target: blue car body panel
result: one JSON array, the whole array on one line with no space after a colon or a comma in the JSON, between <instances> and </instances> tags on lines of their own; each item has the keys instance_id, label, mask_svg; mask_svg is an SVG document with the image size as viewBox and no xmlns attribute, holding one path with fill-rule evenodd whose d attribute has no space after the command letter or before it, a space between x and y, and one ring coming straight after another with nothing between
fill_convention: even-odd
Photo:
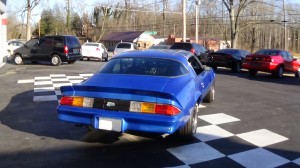
<instances>
[{"instance_id":1,"label":"blue car body panel","mask_svg":"<svg viewBox=\"0 0 300 168\"><path fill-rule=\"evenodd\" d=\"M120 130L117 131L125 132L130 130L166 134L172 134L187 123L196 104L200 104L214 83L215 78L215 74L212 69L208 68L198 75L193 70L189 64L186 57L179 52L171 51L160 51L155 50L151 51L138 51L122 53L112 59L124 57L142 57L140 56L168 59L172 59L181 62L188 69L189 73L172 77L123 74L110 74L96 73L91 77L82 83L71 86L62 86L61 89L63 96L78 96L96 98L107 100L149 102L164 104L170 104L175 106L181 111L179 114L171 116L158 114L148 114L143 113L118 110L117 111L104 109L61 105L57 106L58 116L60 120L82 124L90 125L96 128L101 128L99 125L99 120L106 119L111 121L115 124L120 125Z\"/></svg>"}]
</instances>

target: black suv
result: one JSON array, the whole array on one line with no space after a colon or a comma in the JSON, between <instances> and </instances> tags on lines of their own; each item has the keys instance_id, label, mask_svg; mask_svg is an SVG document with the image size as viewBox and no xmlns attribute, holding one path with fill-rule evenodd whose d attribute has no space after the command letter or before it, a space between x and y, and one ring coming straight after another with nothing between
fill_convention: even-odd
<instances>
[{"instance_id":1,"label":"black suv","mask_svg":"<svg viewBox=\"0 0 300 168\"><path fill-rule=\"evenodd\" d=\"M202 64L206 64L207 60L207 57L208 53L206 49L200 44L196 43L184 42L177 42L173 44L170 48L171 49L179 49L189 51L193 53L198 57Z\"/></svg>"},{"instance_id":2,"label":"black suv","mask_svg":"<svg viewBox=\"0 0 300 168\"><path fill-rule=\"evenodd\" d=\"M15 50L14 49L13 60L17 65L21 64L25 61L30 61L34 62L41 61L51 61L51 65L58 66L63 62L67 62L71 64L78 60L82 59L81 50L81 46L79 41L76 36L66 35L59 35L55 36L45 36L38 38L34 38L30 40L21 47Z\"/></svg>"}]
</instances>

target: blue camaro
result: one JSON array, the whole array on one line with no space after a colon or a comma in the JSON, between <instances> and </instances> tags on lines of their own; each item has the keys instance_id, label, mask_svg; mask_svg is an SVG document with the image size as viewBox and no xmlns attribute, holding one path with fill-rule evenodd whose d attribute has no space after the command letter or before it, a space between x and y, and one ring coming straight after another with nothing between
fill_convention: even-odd
<instances>
[{"instance_id":1,"label":"blue camaro","mask_svg":"<svg viewBox=\"0 0 300 168\"><path fill-rule=\"evenodd\" d=\"M197 127L198 106L202 101L211 102L214 100L215 90L215 73L211 68L203 66L195 55L187 51L163 50L136 50L138 51L125 52L115 56L111 59L97 72L91 77L81 83L71 86L62 86L61 91L63 96L58 107L58 119L76 123L89 125L97 129L116 131L120 132L133 131L137 131L164 134L172 134L176 132L183 137L191 138L195 134Z\"/></svg>"}]
</instances>

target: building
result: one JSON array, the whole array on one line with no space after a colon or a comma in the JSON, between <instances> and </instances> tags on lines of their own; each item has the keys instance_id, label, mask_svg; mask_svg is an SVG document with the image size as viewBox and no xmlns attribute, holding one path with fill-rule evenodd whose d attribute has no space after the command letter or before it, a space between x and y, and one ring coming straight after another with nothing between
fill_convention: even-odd
<instances>
[{"instance_id":1,"label":"building","mask_svg":"<svg viewBox=\"0 0 300 168\"><path fill-rule=\"evenodd\" d=\"M7 26L6 11L6 0L1 0L0 3L0 66L1 68L6 61L7 57L7 47L6 43L7 39L7 29L6 24Z\"/></svg>"},{"instance_id":2,"label":"building","mask_svg":"<svg viewBox=\"0 0 300 168\"><path fill-rule=\"evenodd\" d=\"M128 42L135 43L138 47L140 49L146 49L153 45L155 42L155 38L150 34L154 34L156 32L138 31L129 31L127 32L115 32L105 35L101 38L101 41L109 51L113 51L116 45L121 42Z\"/></svg>"}]
</instances>

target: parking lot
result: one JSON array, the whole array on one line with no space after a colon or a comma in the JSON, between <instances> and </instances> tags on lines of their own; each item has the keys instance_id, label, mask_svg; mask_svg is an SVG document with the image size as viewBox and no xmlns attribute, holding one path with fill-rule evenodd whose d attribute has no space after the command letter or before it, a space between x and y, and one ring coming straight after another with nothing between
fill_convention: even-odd
<instances>
[{"instance_id":1,"label":"parking lot","mask_svg":"<svg viewBox=\"0 0 300 168\"><path fill-rule=\"evenodd\" d=\"M212 104L201 104L197 134L193 141L187 142L178 140L171 136L164 137L151 135L145 135L126 133L106 132L98 130L93 130L87 127L64 122L58 120L56 109L60 97L59 86L75 84L87 78L97 71L106 62L86 61L80 61L73 64L64 64L57 67L46 63L18 65L8 63L0 69L1 98L0 103L0 167L119 167L176 167L180 168L191 167L283 167L300 167L300 126L299 122L300 116L299 100L300 94L300 79L290 75L286 75L281 79L272 78L270 74L260 73L251 79L245 70L240 73L233 73L229 70L223 68L218 69L216 83L216 99Z\"/></svg>"}]
</instances>

